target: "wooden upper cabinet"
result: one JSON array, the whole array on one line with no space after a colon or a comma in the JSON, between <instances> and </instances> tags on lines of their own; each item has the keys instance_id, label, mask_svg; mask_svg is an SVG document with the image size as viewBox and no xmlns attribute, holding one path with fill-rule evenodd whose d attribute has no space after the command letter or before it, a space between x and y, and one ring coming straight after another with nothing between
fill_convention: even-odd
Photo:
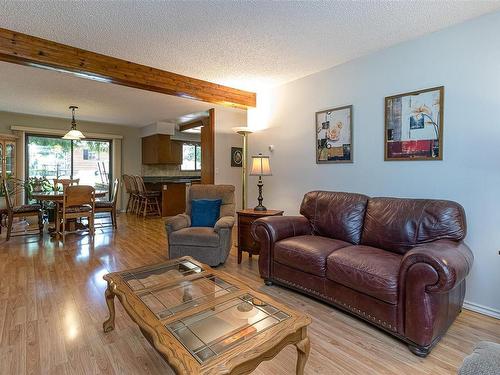
<instances>
[{"instance_id":1,"label":"wooden upper cabinet","mask_svg":"<svg viewBox=\"0 0 500 375\"><path fill-rule=\"evenodd\" d=\"M178 165L182 164L182 142L171 140L169 135L157 134L142 138L142 164L174 164Z\"/></svg>"}]
</instances>

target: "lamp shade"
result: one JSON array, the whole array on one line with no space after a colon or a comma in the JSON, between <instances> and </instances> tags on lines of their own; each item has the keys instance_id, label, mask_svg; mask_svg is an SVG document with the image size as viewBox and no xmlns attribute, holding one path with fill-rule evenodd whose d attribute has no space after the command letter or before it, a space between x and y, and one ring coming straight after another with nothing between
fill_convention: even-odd
<instances>
[{"instance_id":1,"label":"lamp shade","mask_svg":"<svg viewBox=\"0 0 500 375\"><path fill-rule=\"evenodd\" d=\"M61 138L65 139L74 140L79 140L85 138L85 137L82 132L76 129L73 129L69 131Z\"/></svg>"},{"instance_id":2,"label":"lamp shade","mask_svg":"<svg viewBox=\"0 0 500 375\"><path fill-rule=\"evenodd\" d=\"M250 175L255 176L269 176L273 174L271 172L269 156L264 156L260 154L256 156L252 156L252 166L251 170Z\"/></svg>"}]
</instances>

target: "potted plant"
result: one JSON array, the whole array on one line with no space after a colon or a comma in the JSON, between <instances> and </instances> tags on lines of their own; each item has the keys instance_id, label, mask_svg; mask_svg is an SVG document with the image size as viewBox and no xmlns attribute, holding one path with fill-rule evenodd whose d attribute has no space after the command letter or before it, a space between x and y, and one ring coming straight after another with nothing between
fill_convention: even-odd
<instances>
[{"instance_id":1,"label":"potted plant","mask_svg":"<svg viewBox=\"0 0 500 375\"><path fill-rule=\"evenodd\" d=\"M53 190L53 186L50 182L46 177L30 177L25 183L25 188L27 193L28 201L31 202L33 201L32 194L36 192L38 193L43 192L49 192ZM53 222L55 218L55 205L53 202L45 201L42 203L42 207L45 212L47 212L49 222Z\"/></svg>"}]
</instances>

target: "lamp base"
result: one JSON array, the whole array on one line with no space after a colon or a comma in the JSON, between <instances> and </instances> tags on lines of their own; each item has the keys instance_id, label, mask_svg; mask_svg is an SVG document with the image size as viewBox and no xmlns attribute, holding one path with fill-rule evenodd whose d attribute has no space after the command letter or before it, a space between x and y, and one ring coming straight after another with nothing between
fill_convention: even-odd
<instances>
[{"instance_id":1,"label":"lamp base","mask_svg":"<svg viewBox=\"0 0 500 375\"><path fill-rule=\"evenodd\" d=\"M261 204L257 205L259 206L254 207L254 211L267 211L267 208Z\"/></svg>"}]
</instances>

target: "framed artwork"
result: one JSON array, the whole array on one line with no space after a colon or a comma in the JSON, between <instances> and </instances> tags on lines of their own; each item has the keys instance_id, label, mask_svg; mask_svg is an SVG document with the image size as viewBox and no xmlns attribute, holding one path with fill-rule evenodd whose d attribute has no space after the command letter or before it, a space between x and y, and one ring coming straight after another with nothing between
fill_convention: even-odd
<instances>
[{"instance_id":1,"label":"framed artwork","mask_svg":"<svg viewBox=\"0 0 500 375\"><path fill-rule=\"evenodd\" d=\"M316 112L315 122L316 134L316 163L353 163L352 126L352 105L350 105Z\"/></svg>"},{"instance_id":2,"label":"framed artwork","mask_svg":"<svg viewBox=\"0 0 500 375\"><path fill-rule=\"evenodd\" d=\"M444 86L432 88L393 96L385 97L385 160L443 160L443 114Z\"/></svg>"},{"instance_id":3,"label":"framed artwork","mask_svg":"<svg viewBox=\"0 0 500 375\"><path fill-rule=\"evenodd\" d=\"M231 167L242 167L242 162L243 156L242 152L243 152L242 148L238 147L231 147Z\"/></svg>"}]
</instances>

